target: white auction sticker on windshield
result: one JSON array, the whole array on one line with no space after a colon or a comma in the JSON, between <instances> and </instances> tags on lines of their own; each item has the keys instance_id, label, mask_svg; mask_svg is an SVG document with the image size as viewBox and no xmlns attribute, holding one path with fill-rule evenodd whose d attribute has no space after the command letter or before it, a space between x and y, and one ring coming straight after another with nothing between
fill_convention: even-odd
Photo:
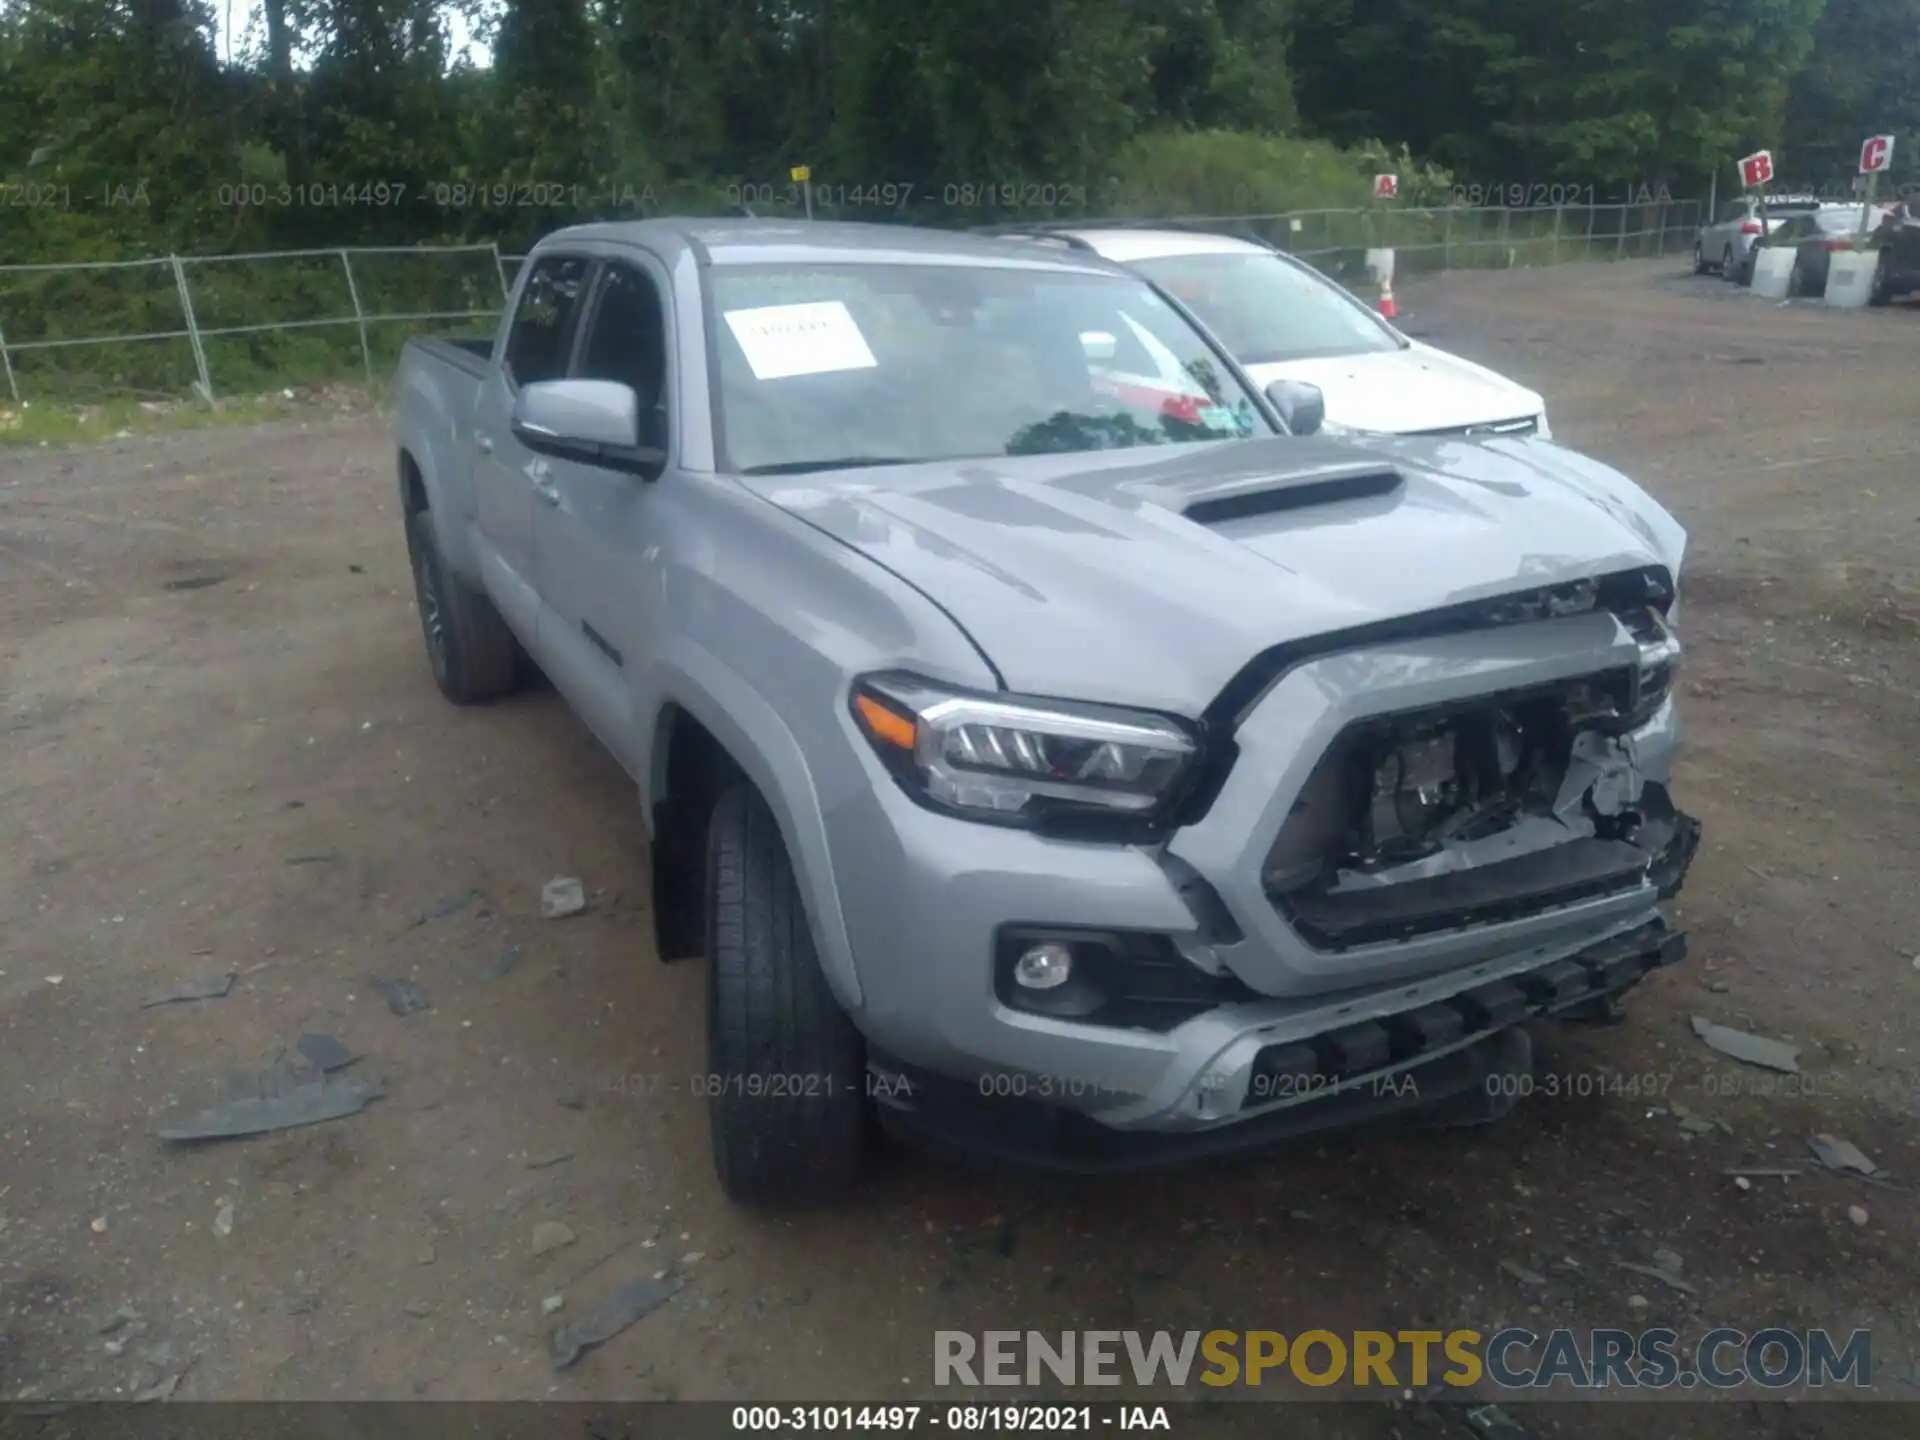
<instances>
[{"instance_id":1,"label":"white auction sticker on windshield","mask_svg":"<svg viewBox=\"0 0 1920 1440\"><path fill-rule=\"evenodd\" d=\"M877 361L844 302L833 301L769 306L726 312L725 317L756 377L765 380L876 367Z\"/></svg>"}]
</instances>

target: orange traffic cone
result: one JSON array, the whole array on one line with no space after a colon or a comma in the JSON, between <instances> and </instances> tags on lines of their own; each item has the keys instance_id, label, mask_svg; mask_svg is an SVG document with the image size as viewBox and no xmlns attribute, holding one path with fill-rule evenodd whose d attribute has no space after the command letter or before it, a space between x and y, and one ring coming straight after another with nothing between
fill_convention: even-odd
<instances>
[{"instance_id":1,"label":"orange traffic cone","mask_svg":"<svg viewBox=\"0 0 1920 1440\"><path fill-rule=\"evenodd\" d=\"M1392 291L1390 279L1382 282L1379 300L1379 313L1385 318L1392 319L1397 318L1397 308Z\"/></svg>"}]
</instances>

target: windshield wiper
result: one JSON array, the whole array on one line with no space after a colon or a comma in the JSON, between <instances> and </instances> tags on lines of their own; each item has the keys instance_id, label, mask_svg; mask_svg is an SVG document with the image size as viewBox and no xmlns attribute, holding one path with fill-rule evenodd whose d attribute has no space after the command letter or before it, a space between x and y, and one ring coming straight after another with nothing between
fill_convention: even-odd
<instances>
[{"instance_id":1,"label":"windshield wiper","mask_svg":"<svg viewBox=\"0 0 1920 1440\"><path fill-rule=\"evenodd\" d=\"M850 456L830 459L782 462L748 467L739 473L746 475L792 475L834 470L911 464L919 462L905 457L867 456Z\"/></svg>"}]
</instances>

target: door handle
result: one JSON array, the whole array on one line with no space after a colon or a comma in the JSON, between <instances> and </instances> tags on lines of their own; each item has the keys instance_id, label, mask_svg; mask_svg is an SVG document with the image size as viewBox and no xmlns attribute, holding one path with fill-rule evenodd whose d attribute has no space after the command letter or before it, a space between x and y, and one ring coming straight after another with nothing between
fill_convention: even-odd
<instances>
[{"instance_id":1,"label":"door handle","mask_svg":"<svg viewBox=\"0 0 1920 1440\"><path fill-rule=\"evenodd\" d=\"M476 438L476 446L481 454L492 454L494 447L494 443L490 437L480 433Z\"/></svg>"}]
</instances>

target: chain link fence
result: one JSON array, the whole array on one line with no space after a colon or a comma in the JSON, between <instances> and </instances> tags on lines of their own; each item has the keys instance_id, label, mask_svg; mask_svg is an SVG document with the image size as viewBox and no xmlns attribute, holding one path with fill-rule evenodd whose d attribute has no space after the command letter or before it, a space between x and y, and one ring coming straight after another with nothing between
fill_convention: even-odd
<instances>
[{"instance_id":1,"label":"chain link fence","mask_svg":"<svg viewBox=\"0 0 1920 1440\"><path fill-rule=\"evenodd\" d=\"M388 375L409 335L465 330L496 320L524 257L502 254L494 244L347 248L209 256L168 256L129 261L0 265L0 382L13 402L38 398L79 401L126 395L170 398L193 392L210 404L217 394L339 380L356 373L372 383ZM1499 268L1659 256L1688 252L1701 217L1699 201L1666 201L1636 205L1326 209L1275 214L1133 219L1131 224L1217 230L1263 239L1365 293L1368 250L1393 249L1395 278L1460 268Z\"/></svg>"}]
</instances>

